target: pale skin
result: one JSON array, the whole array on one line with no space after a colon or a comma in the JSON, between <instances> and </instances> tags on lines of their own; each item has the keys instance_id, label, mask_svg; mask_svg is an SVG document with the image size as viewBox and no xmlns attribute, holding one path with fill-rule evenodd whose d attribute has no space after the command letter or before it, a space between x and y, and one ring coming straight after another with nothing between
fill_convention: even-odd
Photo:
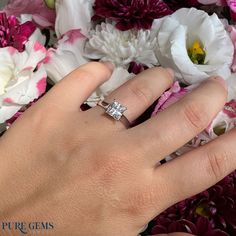
<instances>
[{"instance_id":1,"label":"pale skin","mask_svg":"<svg viewBox=\"0 0 236 236\"><path fill-rule=\"evenodd\" d=\"M1 157L0 174L0 221L6 220L37 221L52 221L55 226L54 230L47 235L106 236L136 236L145 225L153 218L167 208L177 202L200 192L213 185L236 169L236 130L231 131L205 146L196 149L162 166L156 164L162 159L186 143L203 130L222 108L226 101L227 91L221 79L217 77L210 78L190 94L155 117L133 128L127 129L121 122L117 122L104 115L104 110L99 106L83 112L79 110L80 106L100 84L109 79L112 69L110 64L90 63L79 68L67 76L23 115L14 124L3 136L0 140L0 153ZM142 73L109 95L106 101L111 102L114 98L127 107L126 117L132 122L146 110L173 83L173 75L171 71L161 68L153 68ZM188 235L183 233L176 233L171 236Z\"/></svg>"}]
</instances>

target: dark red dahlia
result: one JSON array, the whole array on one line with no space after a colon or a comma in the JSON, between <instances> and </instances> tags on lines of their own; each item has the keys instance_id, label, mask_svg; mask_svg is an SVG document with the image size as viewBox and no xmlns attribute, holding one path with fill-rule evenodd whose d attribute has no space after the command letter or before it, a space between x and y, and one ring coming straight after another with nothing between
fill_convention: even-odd
<instances>
[{"instance_id":1,"label":"dark red dahlia","mask_svg":"<svg viewBox=\"0 0 236 236\"><path fill-rule=\"evenodd\" d=\"M22 24L21 24L15 16L11 16L7 17L6 13L2 12L1 14L0 12L0 48L4 47L11 46L15 48L19 51L21 52L24 50L24 46L28 39L32 34L35 31L36 27L32 22L26 22Z\"/></svg>"},{"instance_id":2,"label":"dark red dahlia","mask_svg":"<svg viewBox=\"0 0 236 236\"><path fill-rule=\"evenodd\" d=\"M161 0L96 0L94 6L95 14L92 20L99 20L110 19L116 22L116 26L118 29L123 31L135 28L136 29L150 29L152 25L154 19L160 18L167 15L171 14L172 12L168 6Z\"/></svg>"},{"instance_id":3,"label":"dark red dahlia","mask_svg":"<svg viewBox=\"0 0 236 236\"><path fill-rule=\"evenodd\" d=\"M177 232L184 232L193 234L199 236L231 236L236 235L236 171L227 177L219 183L206 191L196 196L181 202L173 206L157 217L150 223L150 226L146 233L149 235Z\"/></svg>"}]
</instances>

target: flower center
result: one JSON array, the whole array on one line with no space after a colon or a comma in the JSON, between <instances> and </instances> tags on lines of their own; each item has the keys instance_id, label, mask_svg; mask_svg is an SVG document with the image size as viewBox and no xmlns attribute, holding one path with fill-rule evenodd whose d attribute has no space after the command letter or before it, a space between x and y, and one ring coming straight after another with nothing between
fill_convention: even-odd
<instances>
[{"instance_id":1,"label":"flower center","mask_svg":"<svg viewBox=\"0 0 236 236\"><path fill-rule=\"evenodd\" d=\"M191 60L194 64L198 64L203 65L205 61L206 53L203 47L199 41L195 41L192 45L188 50L188 54Z\"/></svg>"},{"instance_id":2,"label":"flower center","mask_svg":"<svg viewBox=\"0 0 236 236\"><path fill-rule=\"evenodd\" d=\"M196 213L201 216L208 217L210 216L209 207L206 203L204 204L205 203L201 204L196 208Z\"/></svg>"}]
</instances>

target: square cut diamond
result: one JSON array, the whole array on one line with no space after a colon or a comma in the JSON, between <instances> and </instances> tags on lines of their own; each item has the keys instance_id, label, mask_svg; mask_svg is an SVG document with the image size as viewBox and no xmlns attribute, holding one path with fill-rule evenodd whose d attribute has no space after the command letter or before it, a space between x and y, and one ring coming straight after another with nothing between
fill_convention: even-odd
<instances>
[{"instance_id":1,"label":"square cut diamond","mask_svg":"<svg viewBox=\"0 0 236 236\"><path fill-rule=\"evenodd\" d=\"M119 103L116 101L112 102L114 103L109 104L108 109L107 107L106 113L112 117L116 120L120 120L123 115L123 114L127 109L127 108L123 106Z\"/></svg>"}]
</instances>

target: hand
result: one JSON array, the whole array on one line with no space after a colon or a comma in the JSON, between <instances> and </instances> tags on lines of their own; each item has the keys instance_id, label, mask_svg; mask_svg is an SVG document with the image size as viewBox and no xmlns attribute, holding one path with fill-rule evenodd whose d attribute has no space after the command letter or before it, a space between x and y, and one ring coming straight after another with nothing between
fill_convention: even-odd
<instances>
[{"instance_id":1,"label":"hand","mask_svg":"<svg viewBox=\"0 0 236 236\"><path fill-rule=\"evenodd\" d=\"M161 166L156 164L162 159L190 140L204 129L222 108L226 101L227 93L220 78L211 78L187 96L155 117L134 128L126 129L122 122L117 122L107 116L101 107L96 107L84 112L80 111L79 107L93 91L97 87L109 78L112 71L107 64L96 63L90 63L79 68L65 78L20 118L14 124L0 140L1 159L0 174L0 206L1 212L0 219L10 220L39 221L53 221L55 226L51 235L102 236L119 235L134 236L154 217L170 206L177 202L200 192L214 184L233 171L236 167L235 130L200 148L194 150L173 161ZM131 123L146 110L173 82L173 76L170 70L159 68L153 68L142 73L112 93L105 101L111 102L115 99L128 108L125 114Z\"/></svg>"}]
</instances>

